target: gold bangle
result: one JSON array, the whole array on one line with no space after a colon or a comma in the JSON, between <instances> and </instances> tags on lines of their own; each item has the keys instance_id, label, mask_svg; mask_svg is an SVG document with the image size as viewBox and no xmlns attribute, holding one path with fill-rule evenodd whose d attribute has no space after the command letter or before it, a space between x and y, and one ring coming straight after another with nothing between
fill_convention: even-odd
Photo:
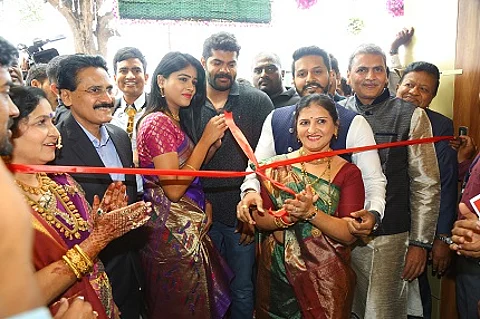
<instances>
[{"instance_id":1,"label":"gold bangle","mask_svg":"<svg viewBox=\"0 0 480 319\"><path fill-rule=\"evenodd\" d=\"M87 264L87 266L91 269L92 266L93 268L93 262L90 258L77 243L75 246L74 244L74 249L79 253Z\"/></svg>"},{"instance_id":2,"label":"gold bangle","mask_svg":"<svg viewBox=\"0 0 480 319\"><path fill-rule=\"evenodd\" d=\"M274 220L275 225L277 228L284 229L288 228L289 226L283 222L283 220L279 217L275 217Z\"/></svg>"},{"instance_id":3,"label":"gold bangle","mask_svg":"<svg viewBox=\"0 0 480 319\"><path fill-rule=\"evenodd\" d=\"M184 168L185 167L191 168L191 170L196 171L198 170L196 169L191 165L189 164L184 164Z\"/></svg>"},{"instance_id":4,"label":"gold bangle","mask_svg":"<svg viewBox=\"0 0 480 319\"><path fill-rule=\"evenodd\" d=\"M307 217L302 221L306 222L311 222L316 217L318 212L318 209L315 205L314 210L308 217Z\"/></svg>"},{"instance_id":5,"label":"gold bangle","mask_svg":"<svg viewBox=\"0 0 480 319\"><path fill-rule=\"evenodd\" d=\"M76 247L69 249L66 253L62 258L72 270L78 279L82 278L85 275L90 272L93 266L93 262L89 258L77 244L78 248Z\"/></svg>"},{"instance_id":6,"label":"gold bangle","mask_svg":"<svg viewBox=\"0 0 480 319\"><path fill-rule=\"evenodd\" d=\"M65 255L64 256L63 254L62 259L66 264L72 271L75 275L77 279L81 279L82 277L82 276L70 259Z\"/></svg>"}]
</instances>

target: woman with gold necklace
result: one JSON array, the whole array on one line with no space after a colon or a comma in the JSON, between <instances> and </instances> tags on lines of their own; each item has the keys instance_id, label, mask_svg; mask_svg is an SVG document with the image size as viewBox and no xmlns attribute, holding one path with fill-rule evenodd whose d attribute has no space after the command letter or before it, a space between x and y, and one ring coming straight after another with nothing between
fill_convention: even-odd
<instances>
[{"instance_id":1,"label":"woman with gold necklace","mask_svg":"<svg viewBox=\"0 0 480 319\"><path fill-rule=\"evenodd\" d=\"M38 282L45 302L54 314L57 303L62 297L69 298L83 296L86 301L90 302L95 313L100 318L118 318L119 314L114 303L109 282L102 263L97 259L98 253L112 240L144 224L149 218L150 205L140 202L127 206L125 187L120 183L110 185L102 201L96 196L92 209L88 204L80 187L68 174L14 173L16 182L32 210L32 225L35 231L34 250L34 265ZM38 165L48 163L54 159L56 148L61 147L59 134L52 121L53 112L45 95L41 89L25 87L12 88L10 94L13 101L18 107L21 114L14 121L12 128L13 153L10 161L15 164Z\"/></svg>"},{"instance_id":2,"label":"woman with gold necklace","mask_svg":"<svg viewBox=\"0 0 480 319\"><path fill-rule=\"evenodd\" d=\"M149 234L147 244L141 252L142 264L146 279L146 298L149 318L199 318L218 319L223 318L230 304L229 289L229 271L207 233L212 219L199 178L190 176L143 176L145 199L152 202L153 208L152 217L145 227ZM200 62L191 55L178 52L170 52L163 57L153 73L150 98L144 117L138 123L137 146L140 167L162 169L180 169L184 171L194 171L200 168L213 144L217 144L227 128L223 115L212 117L196 146L182 128L189 124L181 117L180 108L188 108L198 115L204 101L206 88L205 72Z\"/></svg>"},{"instance_id":3,"label":"woman with gold necklace","mask_svg":"<svg viewBox=\"0 0 480 319\"><path fill-rule=\"evenodd\" d=\"M257 286L256 318L350 318L355 280L355 275L350 266L350 250L348 245L354 242L356 238L351 235L347 227L347 221L341 218L349 216L351 212L362 209L364 204L364 187L359 168L338 156L333 156L316 160L268 169L264 172L271 178L283 184L295 192L295 196L277 188L266 180L262 181L262 192L266 192L278 214L283 211L284 215L278 217L265 212L253 211L252 216L259 231L259 252ZM298 103L296 114L296 134L302 146L298 151L268 159L267 163L330 151L330 144L337 132L339 124L335 103L328 96L321 94L313 94L302 98ZM249 218L240 209L237 214L242 221L249 222Z\"/></svg>"}]
</instances>

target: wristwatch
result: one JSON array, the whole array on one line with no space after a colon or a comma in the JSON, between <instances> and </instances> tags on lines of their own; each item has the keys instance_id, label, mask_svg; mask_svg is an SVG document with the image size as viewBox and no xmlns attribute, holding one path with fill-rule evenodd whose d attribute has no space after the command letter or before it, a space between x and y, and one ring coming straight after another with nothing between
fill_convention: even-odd
<instances>
[{"instance_id":1,"label":"wristwatch","mask_svg":"<svg viewBox=\"0 0 480 319\"><path fill-rule=\"evenodd\" d=\"M373 227L372 231L376 231L379 227L381 224L381 218L380 214L377 211L373 210L368 211L373 214L375 217L375 223Z\"/></svg>"},{"instance_id":2,"label":"wristwatch","mask_svg":"<svg viewBox=\"0 0 480 319\"><path fill-rule=\"evenodd\" d=\"M451 238L451 237L443 235L436 235L435 238L442 241L443 242L448 245L454 244L453 243L453 242Z\"/></svg>"}]
</instances>

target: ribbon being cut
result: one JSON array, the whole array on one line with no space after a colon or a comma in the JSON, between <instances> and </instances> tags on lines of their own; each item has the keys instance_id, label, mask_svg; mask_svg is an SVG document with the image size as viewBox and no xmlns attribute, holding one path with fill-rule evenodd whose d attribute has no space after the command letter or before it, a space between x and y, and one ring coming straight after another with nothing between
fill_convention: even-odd
<instances>
[{"instance_id":1,"label":"ribbon being cut","mask_svg":"<svg viewBox=\"0 0 480 319\"><path fill-rule=\"evenodd\" d=\"M26 173L42 172L47 173L72 173L107 174L111 173L126 174L153 175L188 176L195 176L213 178L241 177L254 173L268 180L277 187L293 195L296 195L294 191L282 184L268 178L264 173L265 169L275 167L291 164L311 161L316 159L349 153L361 152L384 148L399 147L417 144L429 143L433 143L444 140L449 140L453 138L452 136L441 136L389 143L352 148L314 154L283 160L260 166L259 165L253 151L246 138L234 122L231 112L225 112L225 120L233 136L247 157L255 166L255 170L251 172L225 171L204 171L182 170L172 170L137 168L90 167L74 166L31 165L13 164L8 164L10 171ZM285 213L279 212L273 215L280 216Z\"/></svg>"}]
</instances>

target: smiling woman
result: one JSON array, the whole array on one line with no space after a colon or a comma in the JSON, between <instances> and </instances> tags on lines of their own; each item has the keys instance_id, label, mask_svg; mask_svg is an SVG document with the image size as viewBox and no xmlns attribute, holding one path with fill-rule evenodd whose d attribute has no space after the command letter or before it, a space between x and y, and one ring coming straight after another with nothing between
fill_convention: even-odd
<instances>
[{"instance_id":1,"label":"smiling woman","mask_svg":"<svg viewBox=\"0 0 480 319\"><path fill-rule=\"evenodd\" d=\"M91 209L81 188L68 174L20 173L14 172L15 181L31 208L32 226L35 231L33 257L34 265L36 270L35 277L39 284L43 298L42 303L50 305L51 312L56 313L59 298L74 298L82 295L92 306L99 318L118 318L119 314L113 299L111 287L102 263L97 258L98 254L108 243L130 231L143 225L149 218L150 205L140 202L126 206L125 186L120 183L110 185L102 201L96 195ZM11 89L10 95L21 113L14 120L12 128L13 149L11 162L15 164L40 165L48 163L54 159L56 149L61 147L59 132L53 124L53 112L42 90L30 87L16 87Z\"/></svg>"}]
</instances>

